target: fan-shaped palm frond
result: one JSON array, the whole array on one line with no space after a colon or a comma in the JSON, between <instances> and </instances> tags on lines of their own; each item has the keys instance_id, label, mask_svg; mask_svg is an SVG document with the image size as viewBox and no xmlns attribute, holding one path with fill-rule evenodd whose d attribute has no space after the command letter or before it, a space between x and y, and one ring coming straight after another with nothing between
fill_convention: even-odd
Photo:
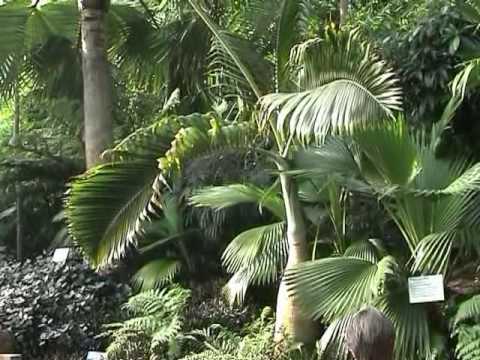
<instances>
[{"instance_id":1,"label":"fan-shaped palm frond","mask_svg":"<svg viewBox=\"0 0 480 360\"><path fill-rule=\"evenodd\" d=\"M294 49L292 53L291 62L296 73L299 93L270 94L260 100L263 121L274 120L277 131L304 138L313 135L324 135L332 131L341 132L357 126L362 127L376 120L380 121L386 118L393 118L394 112L401 109L401 94L395 74L374 53L369 45L361 41L357 32L343 33L327 32L325 39L310 40Z\"/></svg>"},{"instance_id":2,"label":"fan-shaped palm frond","mask_svg":"<svg viewBox=\"0 0 480 360\"><path fill-rule=\"evenodd\" d=\"M432 344L432 337L431 330L429 326L428 310L424 304L409 304L408 292L405 288L398 291L394 290L379 298L373 305L391 320L394 325L396 331L395 344L395 358L399 360L403 359L430 358L434 349L434 344Z\"/></svg>"},{"instance_id":3,"label":"fan-shaped palm frond","mask_svg":"<svg viewBox=\"0 0 480 360\"><path fill-rule=\"evenodd\" d=\"M300 264L289 271L286 275L287 284L292 295L296 297L308 314L314 318L322 318L331 321L356 311L364 304L368 303L383 289L377 289L384 281L384 277L392 273L391 269L396 262L390 257L386 257L376 263L356 258L342 256L337 258L328 258Z\"/></svg>"},{"instance_id":4,"label":"fan-shaped palm frond","mask_svg":"<svg viewBox=\"0 0 480 360\"><path fill-rule=\"evenodd\" d=\"M25 83L28 79L28 74L34 64L30 61L33 55L39 57L39 52L50 37L61 38L73 43L78 33L78 23L76 19L78 12L74 3L68 2L56 2L33 8L29 2L19 0L10 2L0 7L0 21L2 25L2 32L0 36L0 93L7 96L12 96L15 85L18 81ZM26 63L30 65L25 67Z\"/></svg>"}]
</instances>

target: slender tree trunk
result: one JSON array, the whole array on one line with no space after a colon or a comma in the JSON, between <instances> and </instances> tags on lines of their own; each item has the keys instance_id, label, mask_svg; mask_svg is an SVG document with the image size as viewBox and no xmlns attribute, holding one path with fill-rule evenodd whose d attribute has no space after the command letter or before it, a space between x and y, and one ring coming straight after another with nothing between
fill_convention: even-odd
<instances>
[{"instance_id":1,"label":"slender tree trunk","mask_svg":"<svg viewBox=\"0 0 480 360\"><path fill-rule=\"evenodd\" d=\"M340 26L344 25L346 22L348 15L349 0L339 0L339 4L340 22Z\"/></svg>"},{"instance_id":2,"label":"slender tree trunk","mask_svg":"<svg viewBox=\"0 0 480 360\"><path fill-rule=\"evenodd\" d=\"M16 256L18 261L23 261L23 224L22 207L23 199L21 191L21 186L18 180L15 184L16 200ZM14 122L13 126L12 137L10 141L10 145L15 147L19 145L20 137L20 97L19 93L18 84L16 84L14 92Z\"/></svg>"},{"instance_id":3,"label":"slender tree trunk","mask_svg":"<svg viewBox=\"0 0 480 360\"><path fill-rule=\"evenodd\" d=\"M287 236L289 247L289 256L286 267L287 270L298 264L308 260L309 258L306 235L306 227L295 184L289 175L284 174L280 174L280 178L282 189L282 193L285 203L287 227ZM293 297L288 294L286 285L284 279L281 280L277 298L277 303L275 331L275 342L283 341L286 337L290 337L295 341L305 343L310 343L315 339L316 333L315 323L310 319L303 315L298 303ZM279 171L286 171L279 165Z\"/></svg>"},{"instance_id":4,"label":"slender tree trunk","mask_svg":"<svg viewBox=\"0 0 480 360\"><path fill-rule=\"evenodd\" d=\"M23 261L23 213L22 209L23 197L21 191L21 186L18 181L15 186L16 192L16 215L17 219L16 220L16 256L18 261Z\"/></svg>"},{"instance_id":5,"label":"slender tree trunk","mask_svg":"<svg viewBox=\"0 0 480 360\"><path fill-rule=\"evenodd\" d=\"M82 68L83 74L85 151L87 168L90 168L101 162L101 154L111 146L113 137L112 110L112 88L110 72L106 51L105 19L109 2L105 0L79 0L79 7L81 11Z\"/></svg>"}]
</instances>

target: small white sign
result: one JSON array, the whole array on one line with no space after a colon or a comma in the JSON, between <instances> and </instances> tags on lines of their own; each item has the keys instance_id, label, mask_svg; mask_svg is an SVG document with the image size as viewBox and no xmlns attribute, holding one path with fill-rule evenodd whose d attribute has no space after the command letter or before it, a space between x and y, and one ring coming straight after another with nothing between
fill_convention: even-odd
<instances>
[{"instance_id":1,"label":"small white sign","mask_svg":"<svg viewBox=\"0 0 480 360\"><path fill-rule=\"evenodd\" d=\"M90 351L92 352L88 352L86 360L107 360L107 354L103 352L94 352Z\"/></svg>"},{"instance_id":2,"label":"small white sign","mask_svg":"<svg viewBox=\"0 0 480 360\"><path fill-rule=\"evenodd\" d=\"M70 249L68 248L59 248L57 249L56 249L53 256L52 261L58 263L64 263L67 261Z\"/></svg>"},{"instance_id":3,"label":"small white sign","mask_svg":"<svg viewBox=\"0 0 480 360\"><path fill-rule=\"evenodd\" d=\"M420 303L425 303L443 301L445 300L444 290L443 275L431 275L427 276L411 277L408 280L409 296L409 300L411 304Z\"/></svg>"}]
</instances>

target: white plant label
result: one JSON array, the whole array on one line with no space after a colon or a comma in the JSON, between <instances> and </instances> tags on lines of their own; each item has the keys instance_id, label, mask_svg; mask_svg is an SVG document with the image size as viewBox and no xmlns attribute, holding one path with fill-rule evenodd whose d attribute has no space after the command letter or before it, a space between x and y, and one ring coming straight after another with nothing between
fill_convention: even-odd
<instances>
[{"instance_id":1,"label":"white plant label","mask_svg":"<svg viewBox=\"0 0 480 360\"><path fill-rule=\"evenodd\" d=\"M107 360L107 354L103 352L94 352L90 351L92 352L88 352L86 360Z\"/></svg>"},{"instance_id":2,"label":"white plant label","mask_svg":"<svg viewBox=\"0 0 480 360\"><path fill-rule=\"evenodd\" d=\"M427 276L410 277L408 280L409 296L409 302L413 304L418 303L424 303L444 301L445 300L443 275L431 275Z\"/></svg>"},{"instance_id":3,"label":"white plant label","mask_svg":"<svg viewBox=\"0 0 480 360\"><path fill-rule=\"evenodd\" d=\"M57 249L56 249L53 256L52 261L58 263L64 263L67 261L70 249L68 248L59 248Z\"/></svg>"}]
</instances>

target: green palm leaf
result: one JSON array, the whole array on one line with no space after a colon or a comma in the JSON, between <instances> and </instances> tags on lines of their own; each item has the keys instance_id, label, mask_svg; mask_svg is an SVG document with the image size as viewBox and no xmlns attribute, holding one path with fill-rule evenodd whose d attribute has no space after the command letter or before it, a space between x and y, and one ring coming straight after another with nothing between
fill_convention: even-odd
<instances>
[{"instance_id":1,"label":"green palm leaf","mask_svg":"<svg viewBox=\"0 0 480 360\"><path fill-rule=\"evenodd\" d=\"M222 257L223 264L229 273L234 274L232 278L226 287L226 291L230 298L231 302L242 302L246 291L249 285L264 285L271 284L277 280L283 269L286 263L288 252L288 246L285 235L286 228L284 221L250 229L238 235L227 247Z\"/></svg>"},{"instance_id":2,"label":"green palm leaf","mask_svg":"<svg viewBox=\"0 0 480 360\"><path fill-rule=\"evenodd\" d=\"M136 234L140 232L142 221L148 218L158 210L162 208L162 202L158 200L156 207L150 203L153 193L152 187L158 175L158 167L157 158L166 153L177 133L184 126L189 126L193 124L206 126L211 118L196 115L182 117L166 117L151 126L137 131L108 153L113 162L93 169L71 183L66 205L66 214L68 219L70 234L82 247L94 265L98 266L107 264L122 257L129 246L136 243Z\"/></svg>"},{"instance_id":3,"label":"green palm leaf","mask_svg":"<svg viewBox=\"0 0 480 360\"><path fill-rule=\"evenodd\" d=\"M286 273L287 285L292 295L296 296L308 315L314 318L322 318L328 321L332 321L359 309L362 305L371 301L378 290L379 279L387 272L388 266L383 266L382 262L393 264L388 256L378 264L356 258L339 257L337 258L328 258L315 261L302 263ZM377 273L380 268L383 274Z\"/></svg>"},{"instance_id":4,"label":"green palm leaf","mask_svg":"<svg viewBox=\"0 0 480 360\"><path fill-rule=\"evenodd\" d=\"M294 134L300 137L309 137L313 134L324 135L332 131L342 131L358 126L363 127L371 122L393 117L394 112L400 110L401 102L401 92L395 75L373 52L369 46L361 41L357 32L343 33L327 33L325 39L314 39L300 45L293 51L291 59L294 69L298 75L299 92L287 94L270 94L260 100L263 121L275 120L277 130L282 133Z\"/></svg>"},{"instance_id":5,"label":"green palm leaf","mask_svg":"<svg viewBox=\"0 0 480 360\"><path fill-rule=\"evenodd\" d=\"M431 342L431 333L428 316L428 311L425 305L421 304L410 304L407 290L400 291L392 291L377 300L374 304L375 307L391 320L394 325L396 331L395 344L395 358L399 360L404 359L420 359L429 358L433 351L433 345Z\"/></svg>"},{"instance_id":6,"label":"green palm leaf","mask_svg":"<svg viewBox=\"0 0 480 360\"><path fill-rule=\"evenodd\" d=\"M251 184L232 184L232 185L208 187L203 188L197 191L190 199L191 204L198 207L210 207L216 210L220 210L244 203L258 203L260 208L266 208L279 219L285 218L285 213L283 201L279 195L275 191L266 190Z\"/></svg>"},{"instance_id":7,"label":"green palm leaf","mask_svg":"<svg viewBox=\"0 0 480 360\"><path fill-rule=\"evenodd\" d=\"M239 69L243 76L250 86L254 94L259 97L263 94L252 72L249 68L247 64L239 55L235 50L235 48L232 44L228 36L225 35L222 31L209 16L196 0L188 0L190 4L199 17L202 19L215 37L222 46L227 54L231 57L237 68Z\"/></svg>"},{"instance_id":8,"label":"green palm leaf","mask_svg":"<svg viewBox=\"0 0 480 360\"><path fill-rule=\"evenodd\" d=\"M134 236L139 229L139 218L151 198L153 181L157 173L155 161L142 161L114 163L97 167L80 177L71 183L66 204L66 214L68 219L70 234L77 243L81 245L94 266L101 266L121 258L127 249L134 241Z\"/></svg>"},{"instance_id":9,"label":"green palm leaf","mask_svg":"<svg viewBox=\"0 0 480 360\"><path fill-rule=\"evenodd\" d=\"M144 291L160 287L170 283L181 268L181 262L174 259L168 259L160 259L149 262L136 272L132 278L132 282L135 288Z\"/></svg>"}]
</instances>

